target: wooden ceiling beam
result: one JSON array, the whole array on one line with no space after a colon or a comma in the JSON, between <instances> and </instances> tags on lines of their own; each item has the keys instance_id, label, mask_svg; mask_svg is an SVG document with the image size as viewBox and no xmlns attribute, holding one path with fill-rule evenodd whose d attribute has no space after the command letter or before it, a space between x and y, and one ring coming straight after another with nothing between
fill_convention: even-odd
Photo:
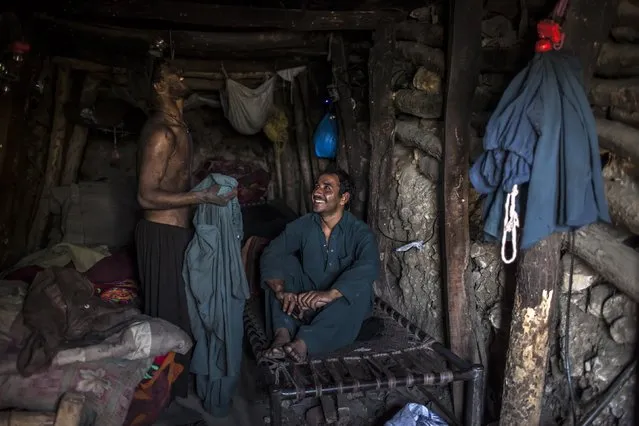
<instances>
[{"instance_id":1,"label":"wooden ceiling beam","mask_svg":"<svg viewBox=\"0 0 639 426\"><path fill-rule=\"evenodd\" d=\"M317 51L323 53L327 50L328 35L320 33L300 33L281 31L257 32L207 32L185 31L145 30L112 26L94 25L40 15L38 19L45 26L48 36L55 33L61 36L69 36L81 39L93 37L99 39L103 42L118 42L123 48L127 45L147 49L157 40L164 40L168 50L171 42L176 53L189 52L201 54L205 52L226 52L231 53L248 52L252 53L286 49L302 49L311 52Z\"/></svg>"},{"instance_id":2,"label":"wooden ceiling beam","mask_svg":"<svg viewBox=\"0 0 639 426\"><path fill-rule=\"evenodd\" d=\"M273 28L300 31L371 30L376 28L382 20L392 20L399 21L407 17L408 13L397 10L331 11L226 6L185 1L171 1L161 0L150 3L139 0L116 0L104 1L90 0L88 1L75 1L64 11L74 15L88 17L112 19L157 21L175 24L194 25L211 28L232 28L255 29Z\"/></svg>"}]
</instances>

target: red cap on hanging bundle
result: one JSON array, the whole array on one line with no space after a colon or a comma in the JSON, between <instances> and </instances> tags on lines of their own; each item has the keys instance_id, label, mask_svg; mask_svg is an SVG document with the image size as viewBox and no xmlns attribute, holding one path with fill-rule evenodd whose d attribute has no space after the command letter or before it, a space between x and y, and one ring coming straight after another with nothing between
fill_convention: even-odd
<instances>
[{"instance_id":1,"label":"red cap on hanging bundle","mask_svg":"<svg viewBox=\"0 0 639 426\"><path fill-rule=\"evenodd\" d=\"M535 49L536 52L547 52L551 50L560 50L563 45L565 35L561 27L560 22L564 19L567 6L569 0L560 0L555 7L551 18L540 21L537 25L538 41L536 42Z\"/></svg>"}]
</instances>

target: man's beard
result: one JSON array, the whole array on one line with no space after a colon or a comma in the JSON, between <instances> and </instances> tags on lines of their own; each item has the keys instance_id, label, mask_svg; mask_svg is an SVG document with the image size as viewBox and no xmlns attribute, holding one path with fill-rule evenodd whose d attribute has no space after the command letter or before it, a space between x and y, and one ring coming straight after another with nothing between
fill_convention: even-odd
<instances>
[{"instance_id":1,"label":"man's beard","mask_svg":"<svg viewBox=\"0 0 639 426\"><path fill-rule=\"evenodd\" d=\"M191 93L191 90L185 85L174 85L169 88L169 96L174 100L183 100L187 98Z\"/></svg>"}]
</instances>

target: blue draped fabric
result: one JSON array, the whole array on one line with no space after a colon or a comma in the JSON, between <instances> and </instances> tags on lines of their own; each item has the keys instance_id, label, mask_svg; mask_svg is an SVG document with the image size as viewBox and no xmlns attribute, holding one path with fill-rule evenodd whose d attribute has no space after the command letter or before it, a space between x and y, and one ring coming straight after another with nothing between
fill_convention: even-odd
<instances>
[{"instance_id":1,"label":"blue draped fabric","mask_svg":"<svg viewBox=\"0 0 639 426\"><path fill-rule=\"evenodd\" d=\"M470 180L475 189L486 196L483 203L484 234L487 241L500 240L502 235L506 196L516 184L519 188L517 211L523 222L521 234L521 248L526 249L553 233L568 231L597 221L610 222L607 203L604 191L595 120L584 89L581 66L576 58L554 51L537 54L527 67L516 76L506 90L488 123L483 142L484 152L471 167Z\"/></svg>"},{"instance_id":2,"label":"blue draped fabric","mask_svg":"<svg viewBox=\"0 0 639 426\"><path fill-rule=\"evenodd\" d=\"M239 380L242 355L243 329L243 315L245 300L249 298L249 291L241 256L241 242L243 234L242 216L238 199L234 198L224 207L211 204L201 204L197 207L193 221L195 234L185 253L183 272L192 331L195 342L190 372L196 375L196 391L207 411L218 418L228 416L233 396ZM234 178L218 174L211 174L195 187L194 191L203 190L216 184L220 185L219 195L230 192L238 184Z\"/></svg>"}]
</instances>

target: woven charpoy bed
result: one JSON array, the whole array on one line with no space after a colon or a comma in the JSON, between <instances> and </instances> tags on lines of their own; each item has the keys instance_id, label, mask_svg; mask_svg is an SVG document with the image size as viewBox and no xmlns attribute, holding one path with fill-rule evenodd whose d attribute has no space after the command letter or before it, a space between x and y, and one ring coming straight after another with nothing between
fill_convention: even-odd
<instances>
[{"instance_id":1,"label":"woven charpoy bed","mask_svg":"<svg viewBox=\"0 0 639 426\"><path fill-rule=\"evenodd\" d=\"M245 325L246 333L260 369L266 378L270 391L271 424L278 426L282 424L282 401L287 400L301 401L306 398L324 398L328 396L377 390L389 390L419 386L445 386L456 381L468 382L466 388L464 419L458 419L459 424L474 426L481 424L483 412L483 366L473 365L461 359L411 323L381 299L377 299L374 314L380 330L374 337L354 344L326 357L310 359L305 363L279 362L270 361L260 357L269 344L266 333L262 298L254 296L245 307ZM454 415L447 411L444 416L454 420Z\"/></svg>"}]
</instances>

